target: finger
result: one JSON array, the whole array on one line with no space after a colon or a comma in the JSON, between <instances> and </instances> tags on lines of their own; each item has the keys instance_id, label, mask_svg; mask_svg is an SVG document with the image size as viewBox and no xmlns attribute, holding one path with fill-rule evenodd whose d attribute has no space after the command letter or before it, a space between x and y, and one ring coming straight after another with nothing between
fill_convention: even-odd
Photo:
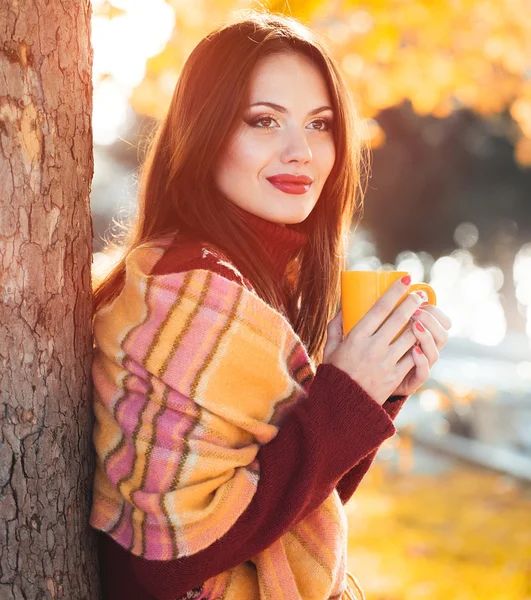
<instances>
[{"instance_id":1,"label":"finger","mask_svg":"<svg viewBox=\"0 0 531 600\"><path fill-rule=\"evenodd\" d=\"M430 304L422 304L421 308L435 317L445 330L449 330L452 326L452 322L448 316L438 307Z\"/></svg>"},{"instance_id":2,"label":"finger","mask_svg":"<svg viewBox=\"0 0 531 600\"><path fill-rule=\"evenodd\" d=\"M432 334L425 328L419 318L411 324L411 328L414 334L420 342L421 348L428 361L430 367L434 365L439 358L439 352Z\"/></svg>"},{"instance_id":3,"label":"finger","mask_svg":"<svg viewBox=\"0 0 531 600\"><path fill-rule=\"evenodd\" d=\"M414 349L419 347L415 345L412 350L405 355L397 364L397 368L401 375L402 379L406 377L413 367L412 379L408 381L408 388L410 384L412 390L416 390L423 383L428 380L430 375L429 366L427 359L422 353L419 353Z\"/></svg>"},{"instance_id":4,"label":"finger","mask_svg":"<svg viewBox=\"0 0 531 600\"><path fill-rule=\"evenodd\" d=\"M327 333L332 335L333 337L337 337L337 335L343 335L343 325L342 312L340 308L335 317L328 323L327 328Z\"/></svg>"},{"instance_id":5,"label":"finger","mask_svg":"<svg viewBox=\"0 0 531 600\"><path fill-rule=\"evenodd\" d=\"M411 328L407 327L394 342L389 345L389 358L396 363L403 357L405 353L411 350L412 346L418 342L417 336L416 336Z\"/></svg>"},{"instance_id":6,"label":"finger","mask_svg":"<svg viewBox=\"0 0 531 600\"><path fill-rule=\"evenodd\" d=\"M398 361L396 366L397 372L402 381L408 374L416 365L415 361L412 355L412 351L409 351Z\"/></svg>"},{"instance_id":7,"label":"finger","mask_svg":"<svg viewBox=\"0 0 531 600\"><path fill-rule=\"evenodd\" d=\"M407 294L407 296L393 312L381 327L377 334L379 338L388 344L395 338L409 321L416 311L419 311L422 300L421 296L417 292Z\"/></svg>"},{"instance_id":8,"label":"finger","mask_svg":"<svg viewBox=\"0 0 531 600\"><path fill-rule=\"evenodd\" d=\"M324 350L324 352L327 356L331 353L340 345L343 340L343 334L342 313L341 308L334 318L328 323L327 328L327 335Z\"/></svg>"},{"instance_id":9,"label":"finger","mask_svg":"<svg viewBox=\"0 0 531 600\"><path fill-rule=\"evenodd\" d=\"M417 386L419 386L428 380L430 376L430 369L428 360L426 356L422 351L421 346L414 346L411 352L411 354L415 363L416 370L415 373L415 382Z\"/></svg>"},{"instance_id":10,"label":"finger","mask_svg":"<svg viewBox=\"0 0 531 600\"><path fill-rule=\"evenodd\" d=\"M433 314L423 308L420 309L420 314L412 316L413 321L420 321L424 328L428 330L434 339L437 349L441 350L443 346L448 342L449 335L447 330Z\"/></svg>"},{"instance_id":11,"label":"finger","mask_svg":"<svg viewBox=\"0 0 531 600\"><path fill-rule=\"evenodd\" d=\"M365 337L370 337L377 331L393 312L399 303L407 293L411 283L406 284L401 279L397 279L375 303L359 322L355 328L355 331L359 332ZM412 307L413 300L408 300L407 306ZM420 296L415 295L419 300L417 304L421 304ZM403 327L407 319L402 324Z\"/></svg>"}]
</instances>

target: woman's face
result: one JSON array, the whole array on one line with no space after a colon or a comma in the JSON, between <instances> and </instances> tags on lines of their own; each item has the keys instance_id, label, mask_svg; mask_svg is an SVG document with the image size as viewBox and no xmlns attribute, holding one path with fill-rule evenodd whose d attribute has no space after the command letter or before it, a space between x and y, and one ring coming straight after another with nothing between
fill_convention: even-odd
<instances>
[{"instance_id":1,"label":"woman's face","mask_svg":"<svg viewBox=\"0 0 531 600\"><path fill-rule=\"evenodd\" d=\"M215 181L219 189L233 202L245 210L270 221L284 225L298 223L306 219L316 204L324 184L334 164L335 150L331 124L333 116L330 98L325 81L318 69L304 54L291 53L269 55L259 61L252 72L248 100L244 109L241 123L232 136L215 169ZM307 178L296 181L292 176L303 176Z\"/></svg>"}]
</instances>

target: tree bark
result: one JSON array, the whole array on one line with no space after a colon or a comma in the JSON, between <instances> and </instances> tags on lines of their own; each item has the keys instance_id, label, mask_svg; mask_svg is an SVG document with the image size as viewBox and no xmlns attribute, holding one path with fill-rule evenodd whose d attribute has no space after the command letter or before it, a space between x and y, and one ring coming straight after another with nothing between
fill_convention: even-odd
<instances>
[{"instance_id":1,"label":"tree bark","mask_svg":"<svg viewBox=\"0 0 531 600\"><path fill-rule=\"evenodd\" d=\"M100 597L94 530L88 525L94 463L92 440L92 390L90 372L92 356L91 320L92 302L91 282L92 232L89 198L93 169L92 128L92 50L90 42L90 0L15 0L0 2L0 218L0 600L20 600L56 598L92 600Z\"/></svg>"}]
</instances>

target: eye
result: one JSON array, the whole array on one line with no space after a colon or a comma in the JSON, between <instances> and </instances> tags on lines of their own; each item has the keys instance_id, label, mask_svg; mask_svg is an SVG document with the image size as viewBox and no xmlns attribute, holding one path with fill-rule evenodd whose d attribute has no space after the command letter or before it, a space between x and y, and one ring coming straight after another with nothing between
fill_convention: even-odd
<instances>
[{"instance_id":1,"label":"eye","mask_svg":"<svg viewBox=\"0 0 531 600\"><path fill-rule=\"evenodd\" d=\"M316 123L321 125L321 126L317 128L313 128L319 131L327 131L331 130L332 124L330 123L332 122L327 119L319 119L312 121L312 125Z\"/></svg>"},{"instance_id":2,"label":"eye","mask_svg":"<svg viewBox=\"0 0 531 600\"><path fill-rule=\"evenodd\" d=\"M264 115L266 116L261 116L255 119L250 121L249 124L254 127L262 128L267 129L273 128L268 125L272 122L279 124L278 123L275 118L271 115ZM265 123L263 122L267 123L264 125L260 125L260 123Z\"/></svg>"}]
</instances>

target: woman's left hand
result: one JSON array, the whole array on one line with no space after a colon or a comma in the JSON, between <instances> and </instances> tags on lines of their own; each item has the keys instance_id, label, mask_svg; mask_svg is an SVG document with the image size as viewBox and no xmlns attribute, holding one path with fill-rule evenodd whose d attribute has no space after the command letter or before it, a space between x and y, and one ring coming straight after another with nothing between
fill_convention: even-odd
<instances>
[{"instance_id":1,"label":"woman's left hand","mask_svg":"<svg viewBox=\"0 0 531 600\"><path fill-rule=\"evenodd\" d=\"M448 331L452 325L451 320L437 307L429 304L425 304L420 307L420 315L412 317L410 326L423 353L418 353L413 346L412 352L415 363L415 367L411 369L404 379L391 395L411 395L430 377L430 369L438 359L440 351L449 339ZM418 323L425 330L421 331L418 327Z\"/></svg>"}]
</instances>

